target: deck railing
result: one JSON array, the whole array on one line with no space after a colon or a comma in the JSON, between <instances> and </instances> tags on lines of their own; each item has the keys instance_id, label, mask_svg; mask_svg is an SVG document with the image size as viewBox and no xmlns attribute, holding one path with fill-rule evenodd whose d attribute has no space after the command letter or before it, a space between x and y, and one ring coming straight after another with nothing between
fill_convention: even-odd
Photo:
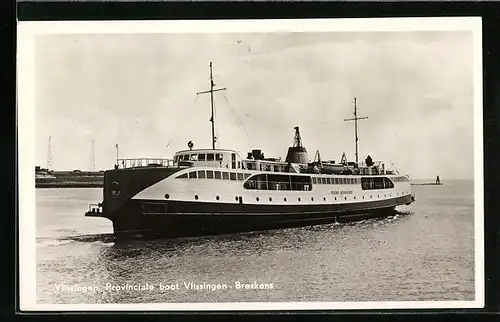
<instances>
[{"instance_id":1,"label":"deck railing","mask_svg":"<svg viewBox=\"0 0 500 322\"><path fill-rule=\"evenodd\" d=\"M159 167L173 167L175 162L171 159L153 158L128 158L126 159L118 159L118 164L116 165L118 169L121 169L137 167L152 167L156 166Z\"/></svg>"}]
</instances>

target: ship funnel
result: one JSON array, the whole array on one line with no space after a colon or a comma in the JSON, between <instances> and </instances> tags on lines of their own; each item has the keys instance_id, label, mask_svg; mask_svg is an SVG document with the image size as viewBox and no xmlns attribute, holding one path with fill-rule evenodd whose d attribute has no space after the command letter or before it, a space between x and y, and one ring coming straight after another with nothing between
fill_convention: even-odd
<instances>
[{"instance_id":1,"label":"ship funnel","mask_svg":"<svg viewBox=\"0 0 500 322\"><path fill-rule=\"evenodd\" d=\"M302 140L300 134L299 128L298 126L294 127L295 131L294 143L292 147L289 147L286 159L286 162L293 163L295 163L307 165L308 163L308 156L306 148L302 145Z\"/></svg>"}]
</instances>

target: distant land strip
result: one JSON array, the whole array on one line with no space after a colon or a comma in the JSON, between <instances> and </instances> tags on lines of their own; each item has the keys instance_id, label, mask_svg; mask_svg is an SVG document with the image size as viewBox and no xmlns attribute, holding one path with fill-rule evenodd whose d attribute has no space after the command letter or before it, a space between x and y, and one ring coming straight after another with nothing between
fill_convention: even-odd
<instances>
[{"instance_id":1,"label":"distant land strip","mask_svg":"<svg viewBox=\"0 0 500 322\"><path fill-rule=\"evenodd\" d=\"M44 182L42 183L35 183L35 188L98 188L103 187L103 183L95 182Z\"/></svg>"},{"instance_id":2,"label":"distant land strip","mask_svg":"<svg viewBox=\"0 0 500 322\"><path fill-rule=\"evenodd\" d=\"M104 172L93 172L71 171L54 171L49 174L37 174L35 178L35 188L84 188L103 187L104 179Z\"/></svg>"}]
</instances>

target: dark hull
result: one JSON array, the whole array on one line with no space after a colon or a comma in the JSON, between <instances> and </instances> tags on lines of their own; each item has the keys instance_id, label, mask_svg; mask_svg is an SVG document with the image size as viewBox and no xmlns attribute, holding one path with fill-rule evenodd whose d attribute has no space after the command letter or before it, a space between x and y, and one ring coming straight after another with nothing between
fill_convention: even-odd
<instances>
[{"instance_id":1,"label":"dark hull","mask_svg":"<svg viewBox=\"0 0 500 322\"><path fill-rule=\"evenodd\" d=\"M367 202L362 204L310 205L291 206L283 205L256 205L165 201L130 200L123 205L120 210L104 215L113 222L115 236L120 239L143 238L171 238L223 234L323 224L336 222L340 223L393 215L395 206L412 203L413 196L403 196L387 200ZM94 214L100 216L104 214Z\"/></svg>"}]
</instances>

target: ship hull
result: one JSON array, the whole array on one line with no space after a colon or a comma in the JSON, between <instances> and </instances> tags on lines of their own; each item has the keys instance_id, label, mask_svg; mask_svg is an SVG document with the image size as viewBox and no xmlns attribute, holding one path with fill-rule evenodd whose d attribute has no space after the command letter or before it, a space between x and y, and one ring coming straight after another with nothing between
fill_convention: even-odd
<instances>
[{"instance_id":1,"label":"ship hull","mask_svg":"<svg viewBox=\"0 0 500 322\"><path fill-rule=\"evenodd\" d=\"M261 206L240 204L241 205L194 202L165 201L160 203L156 200L149 204L157 205L155 209L145 209L144 205L148 204L148 200L130 200L118 211L108 216L113 222L115 236L119 239L148 238L173 238L224 234L306 226L332 223L337 222L341 223L361 220L369 218L383 217L393 215L396 206L410 203L414 200L411 195L385 200L361 203L334 205L306 205L302 206L266 205Z\"/></svg>"}]
</instances>

